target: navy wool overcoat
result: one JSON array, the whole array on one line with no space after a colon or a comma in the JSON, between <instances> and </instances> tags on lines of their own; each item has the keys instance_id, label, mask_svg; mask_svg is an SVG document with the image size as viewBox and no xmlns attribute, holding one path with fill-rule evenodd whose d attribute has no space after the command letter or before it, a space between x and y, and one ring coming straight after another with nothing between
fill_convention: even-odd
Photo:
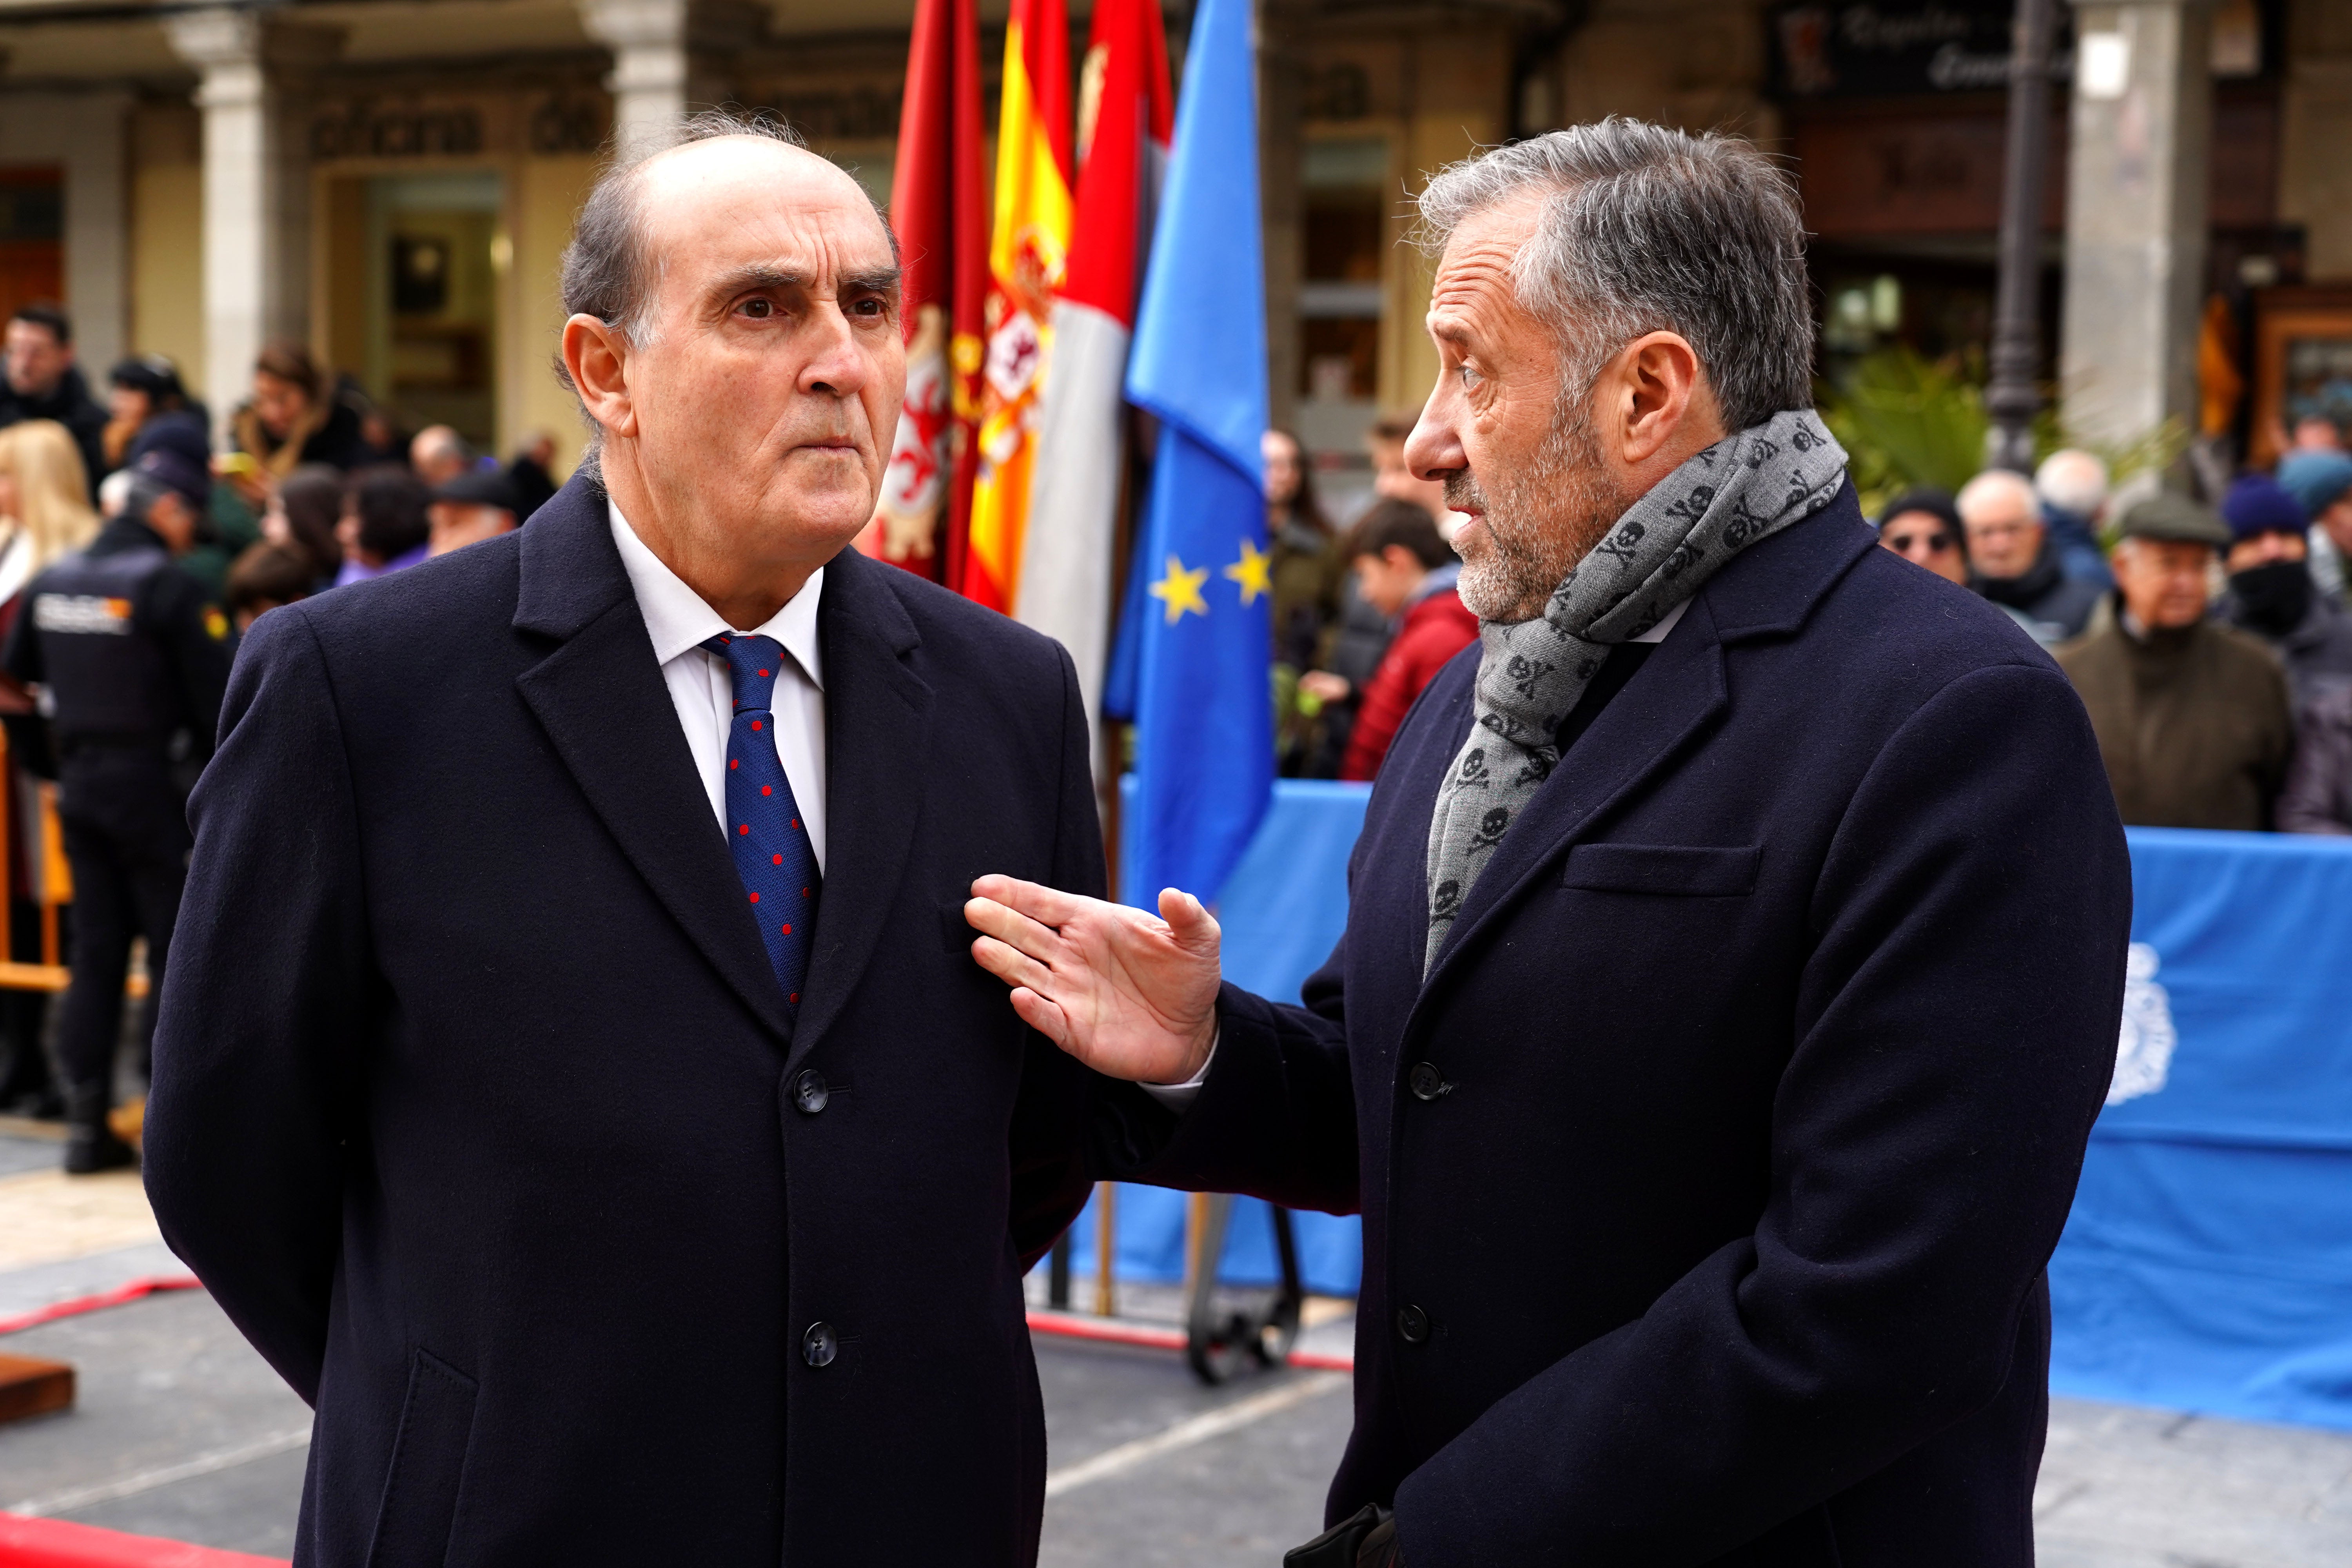
<instances>
[{"instance_id":1,"label":"navy wool overcoat","mask_svg":"<svg viewBox=\"0 0 2352 1568\"><path fill-rule=\"evenodd\" d=\"M2049 1308L2044 1275L2115 1058L2129 914L2126 850L2089 722L2067 679L2000 609L1875 546L1849 487L1827 510L1735 557L1570 749L1496 848L1424 982L1425 851L1434 795L1473 725L1474 646L1426 690L1386 759L1353 859L1347 934L1297 1007L1225 989L1220 1044L1200 1097L1181 1120L1129 1089L1103 1099L1108 1164L1127 1176L1365 1215L1353 1437L1328 1499L1331 1517L1392 1502L1409 1568L1727 1564L1828 1568L2024 1568L2033 1558L2030 1502L2045 1426Z\"/></svg>"},{"instance_id":2,"label":"navy wool overcoat","mask_svg":"<svg viewBox=\"0 0 2352 1568\"><path fill-rule=\"evenodd\" d=\"M578 478L515 534L263 616L239 653L215 758L193 800L197 845L155 1048L145 1177L166 1238L315 1413L298 1564L1028 1564L1042 1514L1045 1432L1020 1280L1085 1200L1087 1075L1011 1013L1003 986L973 964L961 908L974 876L998 870L1099 893L1104 872L1083 710L1068 657L1049 641L896 569L845 552L827 568L818 620L828 726L829 851L804 999L792 1016L682 733L594 486Z\"/></svg>"}]
</instances>

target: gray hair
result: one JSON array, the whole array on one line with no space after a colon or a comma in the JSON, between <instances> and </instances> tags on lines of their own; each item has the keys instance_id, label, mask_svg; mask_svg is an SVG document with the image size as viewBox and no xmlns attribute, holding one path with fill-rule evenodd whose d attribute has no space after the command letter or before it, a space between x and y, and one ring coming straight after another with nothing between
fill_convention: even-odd
<instances>
[{"instance_id":1,"label":"gray hair","mask_svg":"<svg viewBox=\"0 0 2352 1568\"><path fill-rule=\"evenodd\" d=\"M1518 302L1559 334L1574 394L1586 391L1609 354L1646 331L1671 330L1688 341L1708 379L1728 432L1760 425L1780 411L1811 407L1812 321L1799 197L1789 173L1744 139L1714 132L1698 135L1622 117L1613 117L1490 150L1438 172L1420 197L1419 244L1433 256L1473 215L1531 195L1545 202L1534 236L1513 258L1512 276Z\"/></svg>"},{"instance_id":2,"label":"gray hair","mask_svg":"<svg viewBox=\"0 0 2352 1568\"><path fill-rule=\"evenodd\" d=\"M768 113L715 108L697 113L660 132L634 137L612 154L583 205L561 262L560 296L564 315L593 315L635 347L653 341L652 308L662 266L646 243L641 198L643 169L656 157L681 146L728 137L751 137L805 150L805 140L786 122ZM867 195L889 238L895 261L898 258L898 241L885 211ZM578 394L558 352L555 373L565 388ZM592 447L600 443L601 426L587 418Z\"/></svg>"},{"instance_id":3,"label":"gray hair","mask_svg":"<svg viewBox=\"0 0 2352 1568\"><path fill-rule=\"evenodd\" d=\"M1966 522L1971 512L1982 513L1988 502L1998 504L2004 500L2010 508L2031 521L2040 524L2041 513L2033 485L2013 470L1996 468L1981 471L1963 485L1953 504Z\"/></svg>"},{"instance_id":4,"label":"gray hair","mask_svg":"<svg viewBox=\"0 0 2352 1568\"><path fill-rule=\"evenodd\" d=\"M2052 454L2035 470L2033 489L2042 500L2054 507L2087 518L2095 518L2108 497L2109 475L2105 464L2094 453L2069 447Z\"/></svg>"}]
</instances>

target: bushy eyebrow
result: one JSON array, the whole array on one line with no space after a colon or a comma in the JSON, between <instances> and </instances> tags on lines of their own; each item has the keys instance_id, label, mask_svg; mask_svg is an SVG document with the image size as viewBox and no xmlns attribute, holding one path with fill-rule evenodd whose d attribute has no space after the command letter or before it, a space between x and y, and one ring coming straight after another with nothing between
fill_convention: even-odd
<instances>
[{"instance_id":1,"label":"bushy eyebrow","mask_svg":"<svg viewBox=\"0 0 2352 1568\"><path fill-rule=\"evenodd\" d=\"M730 298L746 291L763 289L799 289L809 285L808 274L772 263L755 262L741 266L714 280L709 291L713 298ZM904 269L895 266L858 270L843 276L838 281L839 293L881 294L895 299L900 291Z\"/></svg>"}]
</instances>

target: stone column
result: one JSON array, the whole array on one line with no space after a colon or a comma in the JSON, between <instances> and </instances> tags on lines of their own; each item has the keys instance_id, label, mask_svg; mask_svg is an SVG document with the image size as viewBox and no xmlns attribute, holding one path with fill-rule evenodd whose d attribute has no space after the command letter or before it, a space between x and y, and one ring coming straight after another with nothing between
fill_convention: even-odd
<instances>
[{"instance_id":1,"label":"stone column","mask_svg":"<svg viewBox=\"0 0 2352 1568\"><path fill-rule=\"evenodd\" d=\"M690 61L688 0L580 0L583 23L590 36L613 49L614 66L605 81L614 97L615 142L624 150L685 117Z\"/></svg>"},{"instance_id":2,"label":"stone column","mask_svg":"<svg viewBox=\"0 0 2352 1568\"><path fill-rule=\"evenodd\" d=\"M257 12L223 7L167 14L163 20L173 48L202 74L194 100L203 114L203 252L205 344L205 381L217 437L225 436L229 417L249 385L255 359L275 327L285 287L279 207L281 180L276 104L263 55L266 21Z\"/></svg>"},{"instance_id":3,"label":"stone column","mask_svg":"<svg viewBox=\"0 0 2352 1568\"><path fill-rule=\"evenodd\" d=\"M2091 441L2122 443L2147 437L2169 417L2196 429L2196 356L2205 266L2211 104L2208 0L2131 0L2122 5L2078 2L2066 218L2065 283L2061 376L2065 420Z\"/></svg>"}]
</instances>

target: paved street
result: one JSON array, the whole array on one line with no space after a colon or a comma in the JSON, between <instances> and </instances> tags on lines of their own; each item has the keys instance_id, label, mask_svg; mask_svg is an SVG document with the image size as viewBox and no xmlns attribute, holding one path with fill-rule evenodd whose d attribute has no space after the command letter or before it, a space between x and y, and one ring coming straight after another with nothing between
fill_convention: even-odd
<instances>
[{"instance_id":1,"label":"paved street","mask_svg":"<svg viewBox=\"0 0 2352 1568\"><path fill-rule=\"evenodd\" d=\"M1350 1415L1345 1374L1300 1369L1254 1376L1213 1391L1197 1385L1175 1352L1039 1336L1036 1346L1048 1414L1051 1468L1042 1560L1045 1568L1264 1568L1318 1528L1324 1488L1346 1439ZM290 1552L309 1415L200 1291L182 1289L0 1336L0 1350L73 1361L81 1379L77 1410L0 1427L0 1507L278 1556ZM2219 1421L2166 1412L2058 1401L2036 1506L2044 1568L2336 1568L2352 1559L2352 1436ZM183 1272L160 1244L128 1178L62 1186L46 1172L55 1144L0 1132L0 1319L139 1279ZM1174 1310L1172 1292L1128 1289L1123 1310L1163 1319ZM1315 1349L1345 1350L1348 1326L1343 1316L1309 1331Z\"/></svg>"}]
</instances>

